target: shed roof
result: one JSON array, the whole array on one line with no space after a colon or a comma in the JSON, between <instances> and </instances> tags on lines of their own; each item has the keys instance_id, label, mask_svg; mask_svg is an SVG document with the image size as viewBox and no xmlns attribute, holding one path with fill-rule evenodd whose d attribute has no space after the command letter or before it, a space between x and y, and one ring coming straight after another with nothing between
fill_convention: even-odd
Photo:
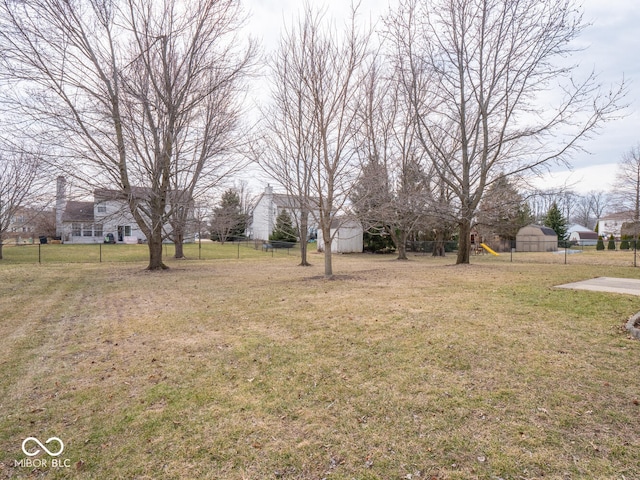
<instances>
[{"instance_id":1,"label":"shed roof","mask_svg":"<svg viewBox=\"0 0 640 480\"><path fill-rule=\"evenodd\" d=\"M534 224L531 224L521 228L517 235L538 235L554 237L558 238L556 232L552 229L548 227Z\"/></svg>"}]
</instances>

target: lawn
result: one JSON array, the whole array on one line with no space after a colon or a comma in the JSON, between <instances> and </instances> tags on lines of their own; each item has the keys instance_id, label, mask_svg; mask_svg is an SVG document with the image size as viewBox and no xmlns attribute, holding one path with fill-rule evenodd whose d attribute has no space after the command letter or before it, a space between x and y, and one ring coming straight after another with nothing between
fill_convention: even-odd
<instances>
[{"instance_id":1,"label":"lawn","mask_svg":"<svg viewBox=\"0 0 640 480\"><path fill-rule=\"evenodd\" d=\"M124 244L21 244L4 244L2 264L11 263L75 263L148 262L149 250L146 244L128 245ZM184 244L184 255L191 259L209 260L220 259L239 259L258 258L269 256L293 254L293 250L286 250L264 251L261 244L257 244L252 241L236 243L229 242L222 244L210 242ZM175 252L173 244L165 244L163 251L165 257L172 257Z\"/></svg>"},{"instance_id":2,"label":"lawn","mask_svg":"<svg viewBox=\"0 0 640 480\"><path fill-rule=\"evenodd\" d=\"M522 263L504 256L472 257L472 265L454 266L455 258L414 257L401 263L388 256L356 255L335 257L335 280L323 279L321 255L311 254L312 267L299 268L294 254L257 252L255 257L176 261L168 259L170 271L152 273L143 270L145 263L0 263L0 478L247 479L640 479L640 384L638 377L639 342L629 338L622 324L640 309L640 297L552 288L559 284L599 276L640 277L640 270L628 266L628 258L613 252L599 256L597 266L574 254L568 263ZM31 435L42 442L56 436L65 443L56 468L44 452L35 457L48 465L29 467L21 443Z\"/></svg>"}]
</instances>

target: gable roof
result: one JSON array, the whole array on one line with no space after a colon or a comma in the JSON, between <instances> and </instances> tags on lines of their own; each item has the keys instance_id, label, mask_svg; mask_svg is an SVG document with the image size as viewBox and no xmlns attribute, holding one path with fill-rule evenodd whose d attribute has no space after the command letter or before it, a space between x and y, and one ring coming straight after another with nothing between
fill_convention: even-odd
<instances>
[{"instance_id":1,"label":"gable roof","mask_svg":"<svg viewBox=\"0 0 640 480\"><path fill-rule=\"evenodd\" d=\"M592 231L576 231L572 233L577 234L580 239L585 240L596 240L598 239L598 235L596 232Z\"/></svg>"},{"instance_id":2,"label":"gable roof","mask_svg":"<svg viewBox=\"0 0 640 480\"><path fill-rule=\"evenodd\" d=\"M67 201L62 217L62 222L93 222L94 218L94 202L78 201Z\"/></svg>"},{"instance_id":3,"label":"gable roof","mask_svg":"<svg viewBox=\"0 0 640 480\"><path fill-rule=\"evenodd\" d=\"M94 194L95 202L98 203L109 200L114 200L127 201L127 196L122 190L112 189L100 188L94 190ZM152 189L147 187L132 187L131 192L133 197L140 200L150 200L153 194ZM186 190L172 190L167 193L168 200L175 203L177 198L181 201L191 202L191 199L182 198L180 197L188 195Z\"/></svg>"}]
</instances>

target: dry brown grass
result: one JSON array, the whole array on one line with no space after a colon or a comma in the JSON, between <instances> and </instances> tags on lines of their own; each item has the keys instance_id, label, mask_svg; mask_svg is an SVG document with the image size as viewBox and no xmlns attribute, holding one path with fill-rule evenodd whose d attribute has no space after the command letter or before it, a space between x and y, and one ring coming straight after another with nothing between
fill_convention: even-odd
<instances>
[{"instance_id":1,"label":"dry brown grass","mask_svg":"<svg viewBox=\"0 0 640 480\"><path fill-rule=\"evenodd\" d=\"M598 276L639 277L638 269L612 265L579 265L575 254L569 265L509 263L507 256L474 258L471 266L453 266L453 258L414 257L409 263L378 256L338 256L335 280L322 279L322 259L314 256L314 267L297 268L295 256L209 263L176 262L168 273L147 273L138 265L92 265L0 266L4 279L0 285L0 475L7 477L86 478L341 479L640 478L640 414L637 366L640 342L629 339L621 324L640 309L640 297L555 289L553 285ZM70 468L30 469L13 465L24 456L19 447L26 436L63 438Z\"/></svg>"}]
</instances>

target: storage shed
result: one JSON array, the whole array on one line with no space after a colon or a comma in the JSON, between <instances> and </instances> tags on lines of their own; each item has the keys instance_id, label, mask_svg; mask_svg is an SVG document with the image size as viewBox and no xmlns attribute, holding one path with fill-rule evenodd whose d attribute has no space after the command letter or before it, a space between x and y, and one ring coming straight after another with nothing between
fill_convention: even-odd
<instances>
[{"instance_id":1,"label":"storage shed","mask_svg":"<svg viewBox=\"0 0 640 480\"><path fill-rule=\"evenodd\" d=\"M520 229L516 236L516 252L548 252L557 251L558 239L554 230L548 227L531 224Z\"/></svg>"},{"instance_id":2,"label":"storage shed","mask_svg":"<svg viewBox=\"0 0 640 480\"><path fill-rule=\"evenodd\" d=\"M363 249L363 229L361 223L357 220L353 218L338 217L333 220L331 227L331 234L333 237L331 248L332 253L362 253ZM319 227L317 239L317 248L319 252L323 251L324 246L322 231Z\"/></svg>"}]
</instances>

